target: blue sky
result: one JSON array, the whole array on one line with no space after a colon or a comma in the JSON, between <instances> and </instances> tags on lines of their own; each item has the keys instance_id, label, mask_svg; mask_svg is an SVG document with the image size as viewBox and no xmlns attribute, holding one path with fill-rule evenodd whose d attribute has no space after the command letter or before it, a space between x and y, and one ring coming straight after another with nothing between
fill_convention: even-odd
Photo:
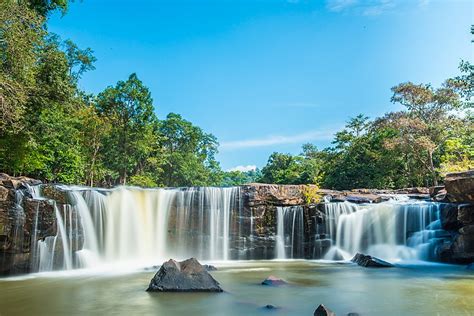
<instances>
[{"instance_id":1,"label":"blue sky","mask_svg":"<svg viewBox=\"0 0 474 316\"><path fill-rule=\"evenodd\" d=\"M322 148L330 144L333 135L351 117L363 112L371 118L401 108L390 103L390 88L400 82L409 81L439 84L446 78L457 74L457 67L461 59L474 59L469 29L473 19L474 3L469 0L319 0L135 0L82 0L71 4L69 11L63 18L58 14L50 18L49 29L65 39L70 38L81 47L92 47L98 60L95 70L84 75L79 85L87 91L96 93L135 72L151 90L157 114L162 119L170 112L176 112L217 137L221 144L218 158L224 169L250 165L263 166L273 151L299 153L303 143L311 142Z\"/></svg>"}]
</instances>

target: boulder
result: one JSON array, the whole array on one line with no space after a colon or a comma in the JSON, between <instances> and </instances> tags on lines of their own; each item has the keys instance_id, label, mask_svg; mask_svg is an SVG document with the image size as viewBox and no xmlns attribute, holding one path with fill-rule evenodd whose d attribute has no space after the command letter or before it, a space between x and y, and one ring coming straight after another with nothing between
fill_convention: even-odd
<instances>
[{"instance_id":1,"label":"boulder","mask_svg":"<svg viewBox=\"0 0 474 316\"><path fill-rule=\"evenodd\" d=\"M261 284L263 285L274 286L278 286L287 284L287 282L282 279L276 277L272 275L271 275L265 279Z\"/></svg>"},{"instance_id":2,"label":"boulder","mask_svg":"<svg viewBox=\"0 0 474 316\"><path fill-rule=\"evenodd\" d=\"M393 265L392 264L372 256L359 253L358 253L350 260L353 262L361 266L366 267L385 268L389 267L393 267Z\"/></svg>"},{"instance_id":3,"label":"boulder","mask_svg":"<svg viewBox=\"0 0 474 316\"><path fill-rule=\"evenodd\" d=\"M453 262L464 263L469 263L474 262L474 235L459 234L455 239L451 247L452 255L451 259Z\"/></svg>"},{"instance_id":4,"label":"boulder","mask_svg":"<svg viewBox=\"0 0 474 316\"><path fill-rule=\"evenodd\" d=\"M336 314L331 310L322 304L320 304L315 310L313 315L316 316L336 316Z\"/></svg>"},{"instance_id":5,"label":"boulder","mask_svg":"<svg viewBox=\"0 0 474 316\"><path fill-rule=\"evenodd\" d=\"M181 262L179 262L171 259L163 264L151 281L147 290L147 291L170 292L223 292L223 291L219 284L194 257Z\"/></svg>"},{"instance_id":6,"label":"boulder","mask_svg":"<svg viewBox=\"0 0 474 316\"><path fill-rule=\"evenodd\" d=\"M466 203L474 203L474 170L470 170L465 172L453 173L447 174L444 182L447 193L448 198L451 202Z\"/></svg>"}]
</instances>

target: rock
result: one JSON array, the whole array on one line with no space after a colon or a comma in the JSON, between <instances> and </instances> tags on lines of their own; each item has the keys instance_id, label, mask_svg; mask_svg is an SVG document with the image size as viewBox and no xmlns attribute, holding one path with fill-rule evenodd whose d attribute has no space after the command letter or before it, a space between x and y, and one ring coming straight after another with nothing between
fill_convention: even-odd
<instances>
[{"instance_id":1,"label":"rock","mask_svg":"<svg viewBox=\"0 0 474 316\"><path fill-rule=\"evenodd\" d=\"M272 275L271 275L265 279L261 284L263 285L274 286L278 286L287 284L287 282L282 279L276 277Z\"/></svg>"},{"instance_id":2,"label":"rock","mask_svg":"<svg viewBox=\"0 0 474 316\"><path fill-rule=\"evenodd\" d=\"M451 173L446 175L444 183L446 188L448 198L451 202L466 203L474 203L474 170L468 170L470 171L455 173Z\"/></svg>"},{"instance_id":3,"label":"rock","mask_svg":"<svg viewBox=\"0 0 474 316\"><path fill-rule=\"evenodd\" d=\"M71 204L70 202L69 196L67 191L62 189L57 186L49 184L43 186L42 191L42 195L46 198L56 201L56 203L65 204Z\"/></svg>"},{"instance_id":4,"label":"rock","mask_svg":"<svg viewBox=\"0 0 474 316\"><path fill-rule=\"evenodd\" d=\"M359 314L354 312L350 312L352 313L348 313L347 316L359 316Z\"/></svg>"},{"instance_id":5,"label":"rock","mask_svg":"<svg viewBox=\"0 0 474 316\"><path fill-rule=\"evenodd\" d=\"M215 266L206 264L204 265L203 266L206 271L216 271L218 270Z\"/></svg>"},{"instance_id":6,"label":"rock","mask_svg":"<svg viewBox=\"0 0 474 316\"><path fill-rule=\"evenodd\" d=\"M467 265L466 269L470 271L474 271L474 263L470 263L472 264Z\"/></svg>"},{"instance_id":7,"label":"rock","mask_svg":"<svg viewBox=\"0 0 474 316\"><path fill-rule=\"evenodd\" d=\"M458 205L454 204L442 204L440 208L440 220L442 228L446 230L451 230L455 231L459 229L462 225L460 221L458 219Z\"/></svg>"},{"instance_id":8,"label":"rock","mask_svg":"<svg viewBox=\"0 0 474 316\"><path fill-rule=\"evenodd\" d=\"M466 235L460 234L455 238L454 242L451 247L452 255L451 260L454 262L463 263L467 263L474 262L474 235Z\"/></svg>"},{"instance_id":9,"label":"rock","mask_svg":"<svg viewBox=\"0 0 474 316\"><path fill-rule=\"evenodd\" d=\"M474 224L474 204L463 204L458 206L457 220L463 225L467 225Z\"/></svg>"},{"instance_id":10,"label":"rock","mask_svg":"<svg viewBox=\"0 0 474 316\"><path fill-rule=\"evenodd\" d=\"M5 201L9 200L10 190L4 187L5 186L0 186L0 201L4 202Z\"/></svg>"},{"instance_id":11,"label":"rock","mask_svg":"<svg viewBox=\"0 0 474 316\"><path fill-rule=\"evenodd\" d=\"M147 291L172 292L223 292L223 291L219 284L205 269L195 258L191 258L184 261L180 262L171 259L163 264L151 281Z\"/></svg>"},{"instance_id":12,"label":"rock","mask_svg":"<svg viewBox=\"0 0 474 316\"><path fill-rule=\"evenodd\" d=\"M429 188L429 193L430 197L435 197L441 190L445 190L445 189L444 185L439 185L441 186L433 186Z\"/></svg>"},{"instance_id":13,"label":"rock","mask_svg":"<svg viewBox=\"0 0 474 316\"><path fill-rule=\"evenodd\" d=\"M459 229L459 233L465 235L473 235L474 237L474 225L467 225L469 226L465 226Z\"/></svg>"},{"instance_id":14,"label":"rock","mask_svg":"<svg viewBox=\"0 0 474 316\"><path fill-rule=\"evenodd\" d=\"M320 304L315 310L313 315L316 316L336 316L336 314L332 311L326 307L322 304Z\"/></svg>"},{"instance_id":15,"label":"rock","mask_svg":"<svg viewBox=\"0 0 474 316\"><path fill-rule=\"evenodd\" d=\"M270 304L266 305L262 308L269 310L270 310L276 309L279 308L273 305Z\"/></svg>"},{"instance_id":16,"label":"rock","mask_svg":"<svg viewBox=\"0 0 474 316\"><path fill-rule=\"evenodd\" d=\"M393 265L392 264L372 256L359 253L358 253L350 260L353 262L361 266L366 267L373 267L382 268L393 267Z\"/></svg>"}]
</instances>

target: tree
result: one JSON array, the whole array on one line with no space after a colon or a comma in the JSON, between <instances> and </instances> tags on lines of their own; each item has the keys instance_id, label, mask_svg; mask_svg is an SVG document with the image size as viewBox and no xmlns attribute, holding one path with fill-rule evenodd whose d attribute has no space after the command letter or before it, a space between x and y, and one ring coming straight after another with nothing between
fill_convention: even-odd
<instances>
[{"instance_id":1,"label":"tree","mask_svg":"<svg viewBox=\"0 0 474 316\"><path fill-rule=\"evenodd\" d=\"M392 102L404 105L408 110L408 114L411 118L411 122L415 124L419 135L418 139L420 147L424 149L427 157L422 159L428 164L429 170L431 174L433 183L437 186L438 178L434 161L434 154L438 150L440 145L446 140L447 131L450 127L450 122L453 117L450 115L450 111L456 110L462 107L461 97L457 91L451 87L449 80L441 87L437 89L433 89L430 85L421 84L417 85L410 82L400 84L392 88L393 93ZM409 122L405 121L399 121L400 126L408 127ZM408 134L398 139L401 140L411 141ZM404 131L411 133L411 129L402 129Z\"/></svg>"},{"instance_id":2,"label":"tree","mask_svg":"<svg viewBox=\"0 0 474 316\"><path fill-rule=\"evenodd\" d=\"M157 126L157 119L153 107L151 95L149 91L138 78L136 74L131 74L127 81L120 81L113 87L109 87L99 94L97 98L97 108L100 114L110 122L111 126L110 132L107 136L103 148L106 166L118 174L118 183L126 185L128 176L135 173L143 164L156 145L157 141L154 131Z\"/></svg>"},{"instance_id":3,"label":"tree","mask_svg":"<svg viewBox=\"0 0 474 316\"><path fill-rule=\"evenodd\" d=\"M270 156L266 165L262 169L262 177L257 181L264 183L287 184L301 184L301 174L303 170L302 165L302 157L297 156L293 156L290 154L286 154L274 152Z\"/></svg>"},{"instance_id":4,"label":"tree","mask_svg":"<svg viewBox=\"0 0 474 316\"><path fill-rule=\"evenodd\" d=\"M215 155L217 152L218 143L215 137L211 134L203 132L202 129L185 120L179 114L170 113L165 120L160 122L160 126L159 130L162 137L160 143L164 157L164 162L162 168L163 172L161 176L164 186L181 186L214 185L219 184L221 180L219 165L215 159Z\"/></svg>"}]
</instances>

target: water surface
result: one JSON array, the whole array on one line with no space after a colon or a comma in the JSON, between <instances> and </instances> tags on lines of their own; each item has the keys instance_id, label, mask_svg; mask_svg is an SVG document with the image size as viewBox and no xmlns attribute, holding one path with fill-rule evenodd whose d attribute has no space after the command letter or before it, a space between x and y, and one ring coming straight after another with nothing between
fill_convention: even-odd
<instances>
[{"instance_id":1,"label":"water surface","mask_svg":"<svg viewBox=\"0 0 474 316\"><path fill-rule=\"evenodd\" d=\"M83 271L63 272L31 275L18 278L0 279L0 315L179 315L312 315L316 307L322 303L334 310L339 315L346 315L350 312L356 312L362 315L474 315L474 273L468 271L462 266L427 264L402 264L392 269L369 269L350 264L326 263L318 261L247 261L239 262L215 263L219 270L212 273L224 289L226 293L149 293L145 291L156 270L143 270L125 273L115 273ZM269 275L275 275L288 281L290 285L279 287L265 287L259 283ZM271 311L263 308L267 303L279 307Z\"/></svg>"}]
</instances>

